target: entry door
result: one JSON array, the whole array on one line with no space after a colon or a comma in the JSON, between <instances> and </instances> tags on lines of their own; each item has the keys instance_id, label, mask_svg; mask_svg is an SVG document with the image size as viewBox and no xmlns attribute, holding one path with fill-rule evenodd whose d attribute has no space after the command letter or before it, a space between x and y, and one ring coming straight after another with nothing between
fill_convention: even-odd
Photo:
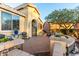
<instances>
[{"instance_id":1,"label":"entry door","mask_svg":"<svg viewBox=\"0 0 79 59\"><path fill-rule=\"evenodd\" d=\"M32 36L36 36L37 34L37 24L35 20L33 20L32 23Z\"/></svg>"}]
</instances>

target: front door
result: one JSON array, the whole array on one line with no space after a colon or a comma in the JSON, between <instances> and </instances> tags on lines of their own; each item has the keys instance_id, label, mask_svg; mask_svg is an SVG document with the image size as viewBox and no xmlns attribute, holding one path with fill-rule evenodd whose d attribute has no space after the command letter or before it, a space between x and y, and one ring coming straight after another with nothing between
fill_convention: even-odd
<instances>
[{"instance_id":1,"label":"front door","mask_svg":"<svg viewBox=\"0 0 79 59\"><path fill-rule=\"evenodd\" d=\"M35 20L33 20L32 23L32 36L36 36L37 34L37 24Z\"/></svg>"}]
</instances>

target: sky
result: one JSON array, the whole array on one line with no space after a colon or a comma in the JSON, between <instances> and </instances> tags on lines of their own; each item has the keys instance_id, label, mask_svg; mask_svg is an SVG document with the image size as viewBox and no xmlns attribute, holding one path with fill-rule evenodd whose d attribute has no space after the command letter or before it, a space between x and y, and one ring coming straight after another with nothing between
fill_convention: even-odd
<instances>
[{"instance_id":1,"label":"sky","mask_svg":"<svg viewBox=\"0 0 79 59\"><path fill-rule=\"evenodd\" d=\"M72 9L77 7L78 5L79 7L79 4L77 3L35 3L35 5L38 9L39 10L42 21L45 22L45 17L53 11L55 10L67 8L68 9ZM5 4L10 6L14 8L22 4L23 3L5 3Z\"/></svg>"}]
</instances>

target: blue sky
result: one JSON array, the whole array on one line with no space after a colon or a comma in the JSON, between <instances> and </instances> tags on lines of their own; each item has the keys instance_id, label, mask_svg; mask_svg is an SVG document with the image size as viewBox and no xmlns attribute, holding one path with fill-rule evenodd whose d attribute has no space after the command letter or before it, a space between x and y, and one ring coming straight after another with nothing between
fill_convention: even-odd
<instances>
[{"instance_id":1,"label":"blue sky","mask_svg":"<svg viewBox=\"0 0 79 59\"><path fill-rule=\"evenodd\" d=\"M45 21L45 17L50 13L55 10L67 8L68 9L72 9L78 6L79 6L79 4L77 3L35 3L36 6L40 12L41 16L41 18L43 21L44 22ZM23 3L5 3L8 5L14 8L15 7L16 7L21 4Z\"/></svg>"}]
</instances>

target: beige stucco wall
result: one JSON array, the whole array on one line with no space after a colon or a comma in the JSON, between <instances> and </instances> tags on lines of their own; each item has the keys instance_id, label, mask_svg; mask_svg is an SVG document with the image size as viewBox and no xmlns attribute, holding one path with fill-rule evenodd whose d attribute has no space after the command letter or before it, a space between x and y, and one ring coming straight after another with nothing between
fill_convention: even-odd
<instances>
[{"instance_id":1,"label":"beige stucco wall","mask_svg":"<svg viewBox=\"0 0 79 59\"><path fill-rule=\"evenodd\" d=\"M26 19L28 19L24 17L20 17L20 24L19 22L20 30L19 28L20 32L26 32L27 28L26 30Z\"/></svg>"},{"instance_id":2,"label":"beige stucco wall","mask_svg":"<svg viewBox=\"0 0 79 59\"><path fill-rule=\"evenodd\" d=\"M26 15L27 19L26 18L24 22L26 23L25 28L25 29L27 32L27 37L32 37L32 20L35 20L37 23L37 35L39 35L39 34L42 30L40 27L40 23L43 27L43 22L39 19L40 17L40 15L34 7L33 9L33 6L31 4L32 7L28 6L26 6L23 8L19 10L17 10Z\"/></svg>"},{"instance_id":3,"label":"beige stucco wall","mask_svg":"<svg viewBox=\"0 0 79 59\"><path fill-rule=\"evenodd\" d=\"M43 23L39 20L38 19L39 24L38 25L38 30L37 34L40 35L43 31ZM41 27L40 28L40 26L41 26Z\"/></svg>"},{"instance_id":4,"label":"beige stucco wall","mask_svg":"<svg viewBox=\"0 0 79 59\"><path fill-rule=\"evenodd\" d=\"M32 20L35 20L37 23L37 35L39 35L39 32L43 29L40 29L39 25L42 24L44 24L40 21L39 17L40 19L40 16L34 8L28 7L27 6L28 10L28 23L29 23L27 27L28 29L29 26L29 29L27 31L27 32L31 38L32 34Z\"/></svg>"},{"instance_id":5,"label":"beige stucco wall","mask_svg":"<svg viewBox=\"0 0 79 59\"><path fill-rule=\"evenodd\" d=\"M27 7L24 7L24 8L17 10L22 13L27 17L28 15L28 11Z\"/></svg>"}]
</instances>

